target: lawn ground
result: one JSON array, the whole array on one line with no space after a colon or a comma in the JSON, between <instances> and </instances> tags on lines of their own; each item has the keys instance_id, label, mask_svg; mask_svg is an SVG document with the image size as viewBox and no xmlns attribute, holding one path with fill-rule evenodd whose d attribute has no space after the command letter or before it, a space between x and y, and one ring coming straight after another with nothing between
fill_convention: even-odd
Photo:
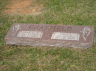
<instances>
[{"instance_id":1,"label":"lawn ground","mask_svg":"<svg viewBox=\"0 0 96 71\"><path fill-rule=\"evenodd\" d=\"M55 47L57 48L47 47L33 47L29 46L25 47L21 46L14 46L6 45L4 38L11 27L13 23L27 23L46 24L54 24L59 25L57 24L68 25L83 25L94 26L94 27L96 31L96 0L56 0L0 0L0 71L96 71L96 41L94 44L91 48L87 49L83 49L67 48L68 47L64 48Z\"/></svg>"}]
</instances>

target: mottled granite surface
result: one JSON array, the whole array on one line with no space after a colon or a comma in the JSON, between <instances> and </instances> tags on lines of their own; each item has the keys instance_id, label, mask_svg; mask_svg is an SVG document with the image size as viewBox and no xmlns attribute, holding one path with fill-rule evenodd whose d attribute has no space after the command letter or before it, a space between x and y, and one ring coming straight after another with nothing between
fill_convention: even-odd
<instances>
[{"instance_id":1,"label":"mottled granite surface","mask_svg":"<svg viewBox=\"0 0 96 71\"><path fill-rule=\"evenodd\" d=\"M44 46L59 47L67 47L82 48L86 48L84 49L91 47L93 45L95 37L94 34L95 34L94 29L94 27L92 26L83 26L67 25L57 25L41 24L21 24L15 23L10 29L5 38L6 44L11 45L15 45L30 46L36 46L40 47Z\"/></svg>"}]
</instances>

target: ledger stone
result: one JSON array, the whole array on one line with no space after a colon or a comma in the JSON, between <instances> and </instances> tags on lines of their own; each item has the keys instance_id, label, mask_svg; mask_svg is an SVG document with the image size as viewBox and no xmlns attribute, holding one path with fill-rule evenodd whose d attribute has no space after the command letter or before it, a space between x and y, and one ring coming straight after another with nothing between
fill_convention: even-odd
<instances>
[{"instance_id":1,"label":"ledger stone","mask_svg":"<svg viewBox=\"0 0 96 71\"><path fill-rule=\"evenodd\" d=\"M29 46L27 45L32 46L39 46L37 47L47 46L62 47L67 47L82 48L88 48L92 46L94 42L95 36L94 37L95 32L94 31L94 27L92 26L83 26L67 25L57 25L41 24L21 24L15 23L11 28L5 38L6 44L12 45L16 45Z\"/></svg>"}]
</instances>

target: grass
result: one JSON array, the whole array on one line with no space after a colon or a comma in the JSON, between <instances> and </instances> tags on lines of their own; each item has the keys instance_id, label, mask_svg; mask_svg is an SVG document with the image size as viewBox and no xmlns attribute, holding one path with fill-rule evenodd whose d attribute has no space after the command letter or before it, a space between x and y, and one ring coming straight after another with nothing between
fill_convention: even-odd
<instances>
[{"instance_id":1,"label":"grass","mask_svg":"<svg viewBox=\"0 0 96 71\"><path fill-rule=\"evenodd\" d=\"M37 0L36 3L40 5L41 4L43 4L44 8L42 11L44 11L44 12L38 15L15 15L3 14L5 9L7 9L6 5L10 4L9 0L0 0L0 71L96 71L96 41L94 44L91 48L87 49L83 49L67 48L68 47L64 48L55 47L57 48L47 47L43 47L37 48L39 47L34 47L26 46L28 47L18 46L14 46L6 45L4 40L5 36L9 30L13 23L29 23L46 24L55 24L72 25L83 25L94 26L94 27L96 31L96 1L94 0L71 0Z\"/></svg>"}]
</instances>

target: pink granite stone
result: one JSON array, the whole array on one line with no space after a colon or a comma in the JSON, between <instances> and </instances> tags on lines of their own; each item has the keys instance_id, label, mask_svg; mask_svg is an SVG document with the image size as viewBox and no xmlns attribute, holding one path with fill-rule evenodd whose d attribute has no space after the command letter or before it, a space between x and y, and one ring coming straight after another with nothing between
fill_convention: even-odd
<instances>
[{"instance_id":1,"label":"pink granite stone","mask_svg":"<svg viewBox=\"0 0 96 71\"><path fill-rule=\"evenodd\" d=\"M5 38L6 44L12 45L16 45L29 46L27 45L32 46L47 46L62 47L67 47L82 48L88 48L92 46L94 42L95 37L94 35L95 31L94 33L94 27L92 26L83 26L67 25L57 25L41 24L21 24L15 23L11 28Z\"/></svg>"}]
</instances>

